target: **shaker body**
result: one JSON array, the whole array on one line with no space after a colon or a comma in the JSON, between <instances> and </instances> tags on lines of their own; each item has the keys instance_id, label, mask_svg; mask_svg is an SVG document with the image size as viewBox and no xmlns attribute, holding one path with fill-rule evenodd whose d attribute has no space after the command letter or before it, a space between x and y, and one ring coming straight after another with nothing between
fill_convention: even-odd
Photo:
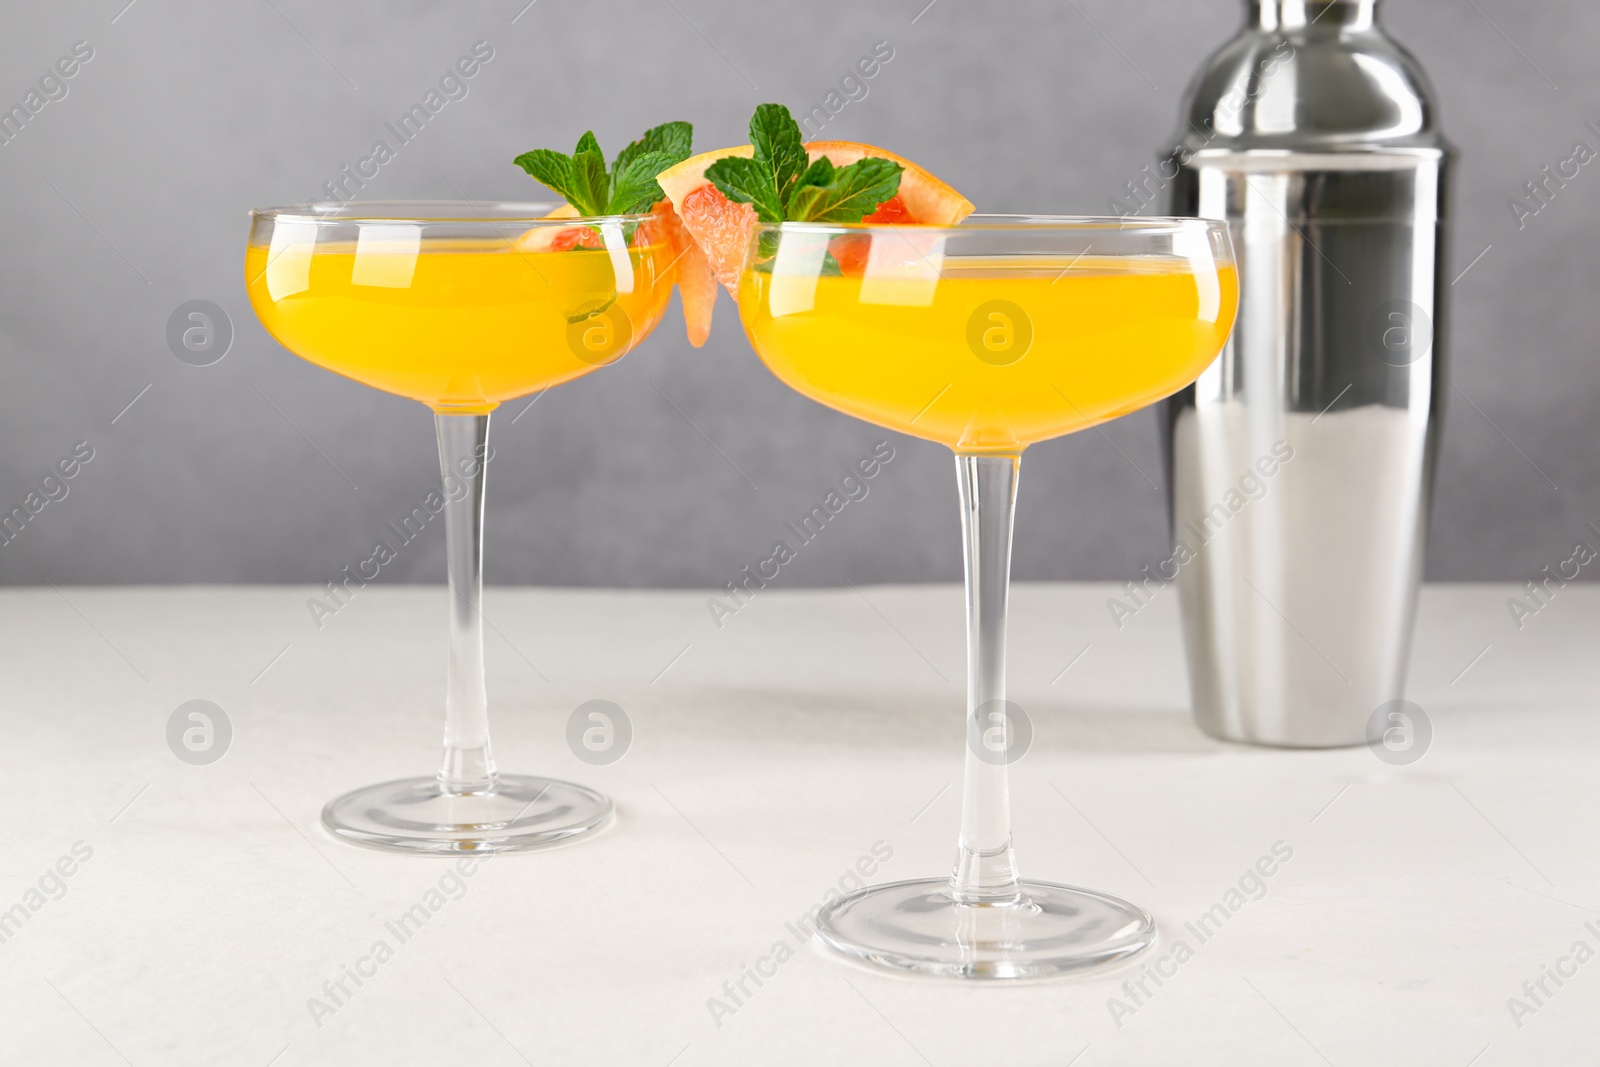
<instances>
[{"instance_id":1,"label":"shaker body","mask_svg":"<svg viewBox=\"0 0 1600 1067\"><path fill-rule=\"evenodd\" d=\"M1173 213L1229 220L1241 281L1240 311L1229 345L1197 382L1164 406L1174 552L1184 623L1194 712L1201 729L1224 739L1283 746L1333 746L1363 743L1373 710L1402 696L1431 498L1443 394L1444 253L1443 197L1449 155L1441 149L1277 154L1201 150L1184 164L1173 185Z\"/></svg>"}]
</instances>

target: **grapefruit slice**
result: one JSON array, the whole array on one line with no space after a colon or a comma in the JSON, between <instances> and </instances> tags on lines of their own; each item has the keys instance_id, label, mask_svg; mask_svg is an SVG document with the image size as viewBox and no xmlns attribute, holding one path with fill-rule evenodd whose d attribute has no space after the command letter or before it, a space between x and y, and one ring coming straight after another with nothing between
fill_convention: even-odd
<instances>
[{"instance_id":1,"label":"grapefruit slice","mask_svg":"<svg viewBox=\"0 0 1600 1067\"><path fill-rule=\"evenodd\" d=\"M684 315L687 339L696 348L702 347L710 334L717 289L717 281L700 246L687 229L668 199L655 204L653 212L660 218L673 259L668 269L674 273Z\"/></svg>"},{"instance_id":2,"label":"grapefruit slice","mask_svg":"<svg viewBox=\"0 0 1600 1067\"><path fill-rule=\"evenodd\" d=\"M657 180L679 218L702 251L715 278L735 297L748 241L756 221L754 209L750 205L731 202L703 176L713 162L726 157L752 157L754 150L751 144L701 153L677 164L657 175Z\"/></svg>"},{"instance_id":3,"label":"grapefruit slice","mask_svg":"<svg viewBox=\"0 0 1600 1067\"><path fill-rule=\"evenodd\" d=\"M709 336L716 293L716 282L699 244L690 234L674 211L670 201L662 200L651 210L660 223L655 228L644 224L635 234L635 242L656 237L663 238L672 257L667 267L670 274L668 283L677 285L684 311L687 340L696 348L702 347ZM593 228L585 226L562 228L537 225L518 238L513 247L520 252L566 251L575 248L604 249L603 238ZM576 218L580 213L569 204L564 203L544 216L548 219Z\"/></svg>"},{"instance_id":4,"label":"grapefruit slice","mask_svg":"<svg viewBox=\"0 0 1600 1067\"><path fill-rule=\"evenodd\" d=\"M579 246L597 248L603 247L599 234L586 227L559 228L548 226L535 226L520 236L513 246L516 251L523 252L563 251ZM570 205L564 203L545 215L544 219L561 219L578 217L578 211Z\"/></svg>"},{"instance_id":5,"label":"grapefruit slice","mask_svg":"<svg viewBox=\"0 0 1600 1067\"><path fill-rule=\"evenodd\" d=\"M754 149L750 144L701 153L662 172L657 179L685 228L702 249L711 272L735 299L751 232L757 222L751 205L731 202L705 178L705 170L716 160L728 157L752 157ZM954 226L974 211L974 205L953 188L913 162L876 146L845 141L818 141L805 144L809 156L826 155L835 166L847 166L865 157L890 159L904 167L898 193L863 220L867 223Z\"/></svg>"}]
</instances>

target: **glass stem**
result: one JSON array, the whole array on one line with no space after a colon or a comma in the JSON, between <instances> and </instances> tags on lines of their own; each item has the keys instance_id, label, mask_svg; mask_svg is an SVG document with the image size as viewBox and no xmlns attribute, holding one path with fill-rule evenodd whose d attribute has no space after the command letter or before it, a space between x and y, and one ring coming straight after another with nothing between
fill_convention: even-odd
<instances>
[{"instance_id":1,"label":"glass stem","mask_svg":"<svg viewBox=\"0 0 1600 1067\"><path fill-rule=\"evenodd\" d=\"M489 415L435 415L441 470L444 485L447 574L450 596L450 636L444 754L438 778L442 792L459 795L492 791L496 774L489 738L481 608L483 523Z\"/></svg>"},{"instance_id":2,"label":"glass stem","mask_svg":"<svg viewBox=\"0 0 1600 1067\"><path fill-rule=\"evenodd\" d=\"M959 455L955 456L962 514L966 588L968 668L967 733L959 853L951 881L952 898L961 903L999 905L1019 902L1021 894L1011 836L1008 778L1010 716L1006 702L1006 638L1010 559L1020 456ZM992 745L997 729L1006 745Z\"/></svg>"}]
</instances>

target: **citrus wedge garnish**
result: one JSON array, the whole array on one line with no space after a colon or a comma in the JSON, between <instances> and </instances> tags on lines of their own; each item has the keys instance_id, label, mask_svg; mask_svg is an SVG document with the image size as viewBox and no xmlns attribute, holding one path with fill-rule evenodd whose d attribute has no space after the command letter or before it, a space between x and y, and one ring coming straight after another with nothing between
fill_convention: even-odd
<instances>
[{"instance_id":1,"label":"citrus wedge garnish","mask_svg":"<svg viewBox=\"0 0 1600 1067\"><path fill-rule=\"evenodd\" d=\"M684 228L654 178L663 170L688 156L693 128L686 122L669 122L653 128L623 149L608 166L593 132L586 132L570 155L542 148L526 152L514 161L529 174L564 198L564 203L544 217L550 219L630 215L649 211L652 217L633 228L631 241L637 249L661 241L668 256L663 284L677 284L682 299L688 340L698 348L709 336L716 286L700 247ZM532 227L512 244L518 252L563 252L578 249L605 249L605 237L592 225L565 227L543 225ZM571 313L598 314L587 306Z\"/></svg>"},{"instance_id":2,"label":"citrus wedge garnish","mask_svg":"<svg viewBox=\"0 0 1600 1067\"><path fill-rule=\"evenodd\" d=\"M679 219L698 244L714 276L735 299L751 233L758 219L757 210L749 203L731 201L707 175L707 169L720 160L732 158L753 159L756 153L752 144L700 153L658 174L657 179ZM864 159L888 160L902 168L897 192L858 220L864 223L955 226L974 210L974 205L953 188L917 164L877 146L846 141L817 141L803 145L809 161L825 156L837 168L846 168Z\"/></svg>"},{"instance_id":3,"label":"citrus wedge garnish","mask_svg":"<svg viewBox=\"0 0 1600 1067\"><path fill-rule=\"evenodd\" d=\"M579 246L580 242L593 241L597 243L585 247L604 247L599 243L600 235L585 227L558 228L553 226L534 226L521 235L513 244L515 250L521 252L537 252L566 250ZM563 204L544 216L547 220L579 217L579 212L569 204ZM588 233L591 237L585 238L583 233Z\"/></svg>"}]
</instances>

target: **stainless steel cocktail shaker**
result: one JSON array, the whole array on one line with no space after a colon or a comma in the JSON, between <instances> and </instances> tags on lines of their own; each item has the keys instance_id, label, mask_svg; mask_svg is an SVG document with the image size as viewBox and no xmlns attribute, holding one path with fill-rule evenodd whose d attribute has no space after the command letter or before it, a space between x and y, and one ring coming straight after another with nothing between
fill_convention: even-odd
<instances>
[{"instance_id":1,"label":"stainless steel cocktail shaker","mask_svg":"<svg viewBox=\"0 0 1600 1067\"><path fill-rule=\"evenodd\" d=\"M1444 388L1446 199L1452 150L1438 130L1431 89L1416 61L1377 26L1374 0L1250 0L1246 28L1210 59L1188 89L1181 130L1158 176L1168 187L1171 213L1229 220L1240 272L1241 304L1231 343L1195 385L1165 403L1162 417L1175 553L1160 576L1179 586L1196 719L1205 732L1230 740L1285 746L1336 746L1363 743L1376 708L1401 697L1421 570Z\"/></svg>"}]
</instances>

